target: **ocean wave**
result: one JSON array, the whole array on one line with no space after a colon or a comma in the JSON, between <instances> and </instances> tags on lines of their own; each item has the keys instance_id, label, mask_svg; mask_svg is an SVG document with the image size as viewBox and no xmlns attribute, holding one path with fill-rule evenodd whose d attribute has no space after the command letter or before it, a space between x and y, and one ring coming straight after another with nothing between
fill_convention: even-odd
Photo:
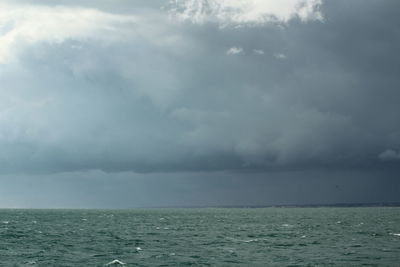
<instances>
[{"instance_id":1,"label":"ocean wave","mask_svg":"<svg viewBox=\"0 0 400 267\"><path fill-rule=\"evenodd\" d=\"M117 259L114 260L106 264L105 265L105 266L114 265L125 265L127 264Z\"/></svg>"}]
</instances>

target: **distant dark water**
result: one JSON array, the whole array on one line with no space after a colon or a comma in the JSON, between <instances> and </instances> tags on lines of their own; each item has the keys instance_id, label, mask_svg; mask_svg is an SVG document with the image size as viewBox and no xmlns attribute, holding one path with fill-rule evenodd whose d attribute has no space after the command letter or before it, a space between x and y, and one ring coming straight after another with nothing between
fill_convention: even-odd
<instances>
[{"instance_id":1,"label":"distant dark water","mask_svg":"<svg viewBox=\"0 0 400 267\"><path fill-rule=\"evenodd\" d=\"M129 266L361 266L400 266L400 208L276 208L254 209L169 209L129 210L0 210L0 266L103 266L112 261L117 259Z\"/></svg>"}]
</instances>

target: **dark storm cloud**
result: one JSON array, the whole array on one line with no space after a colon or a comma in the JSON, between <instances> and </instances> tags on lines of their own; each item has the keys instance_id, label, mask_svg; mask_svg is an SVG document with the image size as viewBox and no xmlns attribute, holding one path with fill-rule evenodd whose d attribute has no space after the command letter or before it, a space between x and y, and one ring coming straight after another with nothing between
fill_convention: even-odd
<instances>
[{"instance_id":1,"label":"dark storm cloud","mask_svg":"<svg viewBox=\"0 0 400 267\"><path fill-rule=\"evenodd\" d=\"M396 11L400 6L398 1L325 1L321 7L323 20L302 21L296 17L288 21L223 27L214 20L195 25L189 21L171 21L169 12L160 5L124 2L111 6L104 2L85 1L79 8L69 3L63 8L46 5L46 0L30 7L29 16L15 4L12 13L1 13L0 87L0 160L1 172L58 172L96 169L110 171L160 172L234 170L245 169L268 170L282 170L318 168L397 168L398 161L385 159L400 150L399 85L400 55L396 52L400 44L399 21ZM71 22L67 15L71 13L78 14Z\"/></svg>"}]
</instances>

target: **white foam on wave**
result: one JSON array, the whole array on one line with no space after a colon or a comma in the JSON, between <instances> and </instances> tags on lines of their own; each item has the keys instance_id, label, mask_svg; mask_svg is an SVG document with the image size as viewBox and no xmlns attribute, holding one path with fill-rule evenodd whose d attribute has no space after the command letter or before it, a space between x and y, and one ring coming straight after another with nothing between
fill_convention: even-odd
<instances>
[{"instance_id":1,"label":"white foam on wave","mask_svg":"<svg viewBox=\"0 0 400 267\"><path fill-rule=\"evenodd\" d=\"M116 259L104 265L106 266L118 264L119 265L125 265L127 264L117 259Z\"/></svg>"},{"instance_id":2,"label":"white foam on wave","mask_svg":"<svg viewBox=\"0 0 400 267\"><path fill-rule=\"evenodd\" d=\"M255 238L257 239L243 240L239 240L240 242L249 243L263 241L268 241L267 239L263 238L259 239L261 238Z\"/></svg>"},{"instance_id":3,"label":"white foam on wave","mask_svg":"<svg viewBox=\"0 0 400 267\"><path fill-rule=\"evenodd\" d=\"M259 240L257 239L251 239L249 240L244 240L243 242L247 243L256 242Z\"/></svg>"},{"instance_id":4,"label":"white foam on wave","mask_svg":"<svg viewBox=\"0 0 400 267\"><path fill-rule=\"evenodd\" d=\"M245 240L233 238L231 237L226 237L226 239L231 240L235 242L240 242L249 243L261 241L268 241L267 239L263 238L258 238Z\"/></svg>"},{"instance_id":5,"label":"white foam on wave","mask_svg":"<svg viewBox=\"0 0 400 267\"><path fill-rule=\"evenodd\" d=\"M222 247L221 249L230 253L236 253L235 250L235 248L229 247Z\"/></svg>"},{"instance_id":6,"label":"white foam on wave","mask_svg":"<svg viewBox=\"0 0 400 267\"><path fill-rule=\"evenodd\" d=\"M400 236L400 233L389 233L392 235L396 236Z\"/></svg>"}]
</instances>

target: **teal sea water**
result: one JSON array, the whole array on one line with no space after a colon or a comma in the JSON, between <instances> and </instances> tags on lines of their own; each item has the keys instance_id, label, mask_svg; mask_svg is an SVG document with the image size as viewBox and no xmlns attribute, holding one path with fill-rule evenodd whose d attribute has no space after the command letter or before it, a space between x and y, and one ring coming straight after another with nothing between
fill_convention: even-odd
<instances>
[{"instance_id":1,"label":"teal sea water","mask_svg":"<svg viewBox=\"0 0 400 267\"><path fill-rule=\"evenodd\" d=\"M271 208L249 209L150 209L124 210L0 210L0 266L106 266L117 266L123 263L127 266L362 266L400 266L400 208L389 207L385 208Z\"/></svg>"}]
</instances>

